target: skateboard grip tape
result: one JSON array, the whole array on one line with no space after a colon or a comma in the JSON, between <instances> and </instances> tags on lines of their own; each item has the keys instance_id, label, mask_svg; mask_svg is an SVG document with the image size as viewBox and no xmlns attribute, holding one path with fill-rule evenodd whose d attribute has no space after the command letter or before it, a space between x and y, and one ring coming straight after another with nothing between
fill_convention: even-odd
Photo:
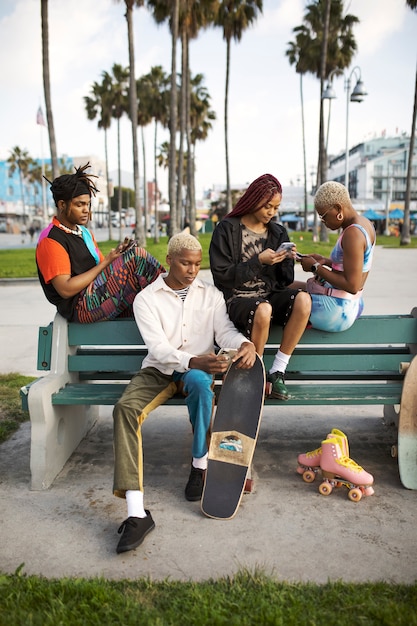
<instances>
[{"instance_id":1,"label":"skateboard grip tape","mask_svg":"<svg viewBox=\"0 0 417 626\"><path fill-rule=\"evenodd\" d=\"M236 431L225 431L213 432L211 435L211 440L208 455L209 460L215 460L242 466L249 466L251 461L256 443L254 439Z\"/></svg>"}]
</instances>

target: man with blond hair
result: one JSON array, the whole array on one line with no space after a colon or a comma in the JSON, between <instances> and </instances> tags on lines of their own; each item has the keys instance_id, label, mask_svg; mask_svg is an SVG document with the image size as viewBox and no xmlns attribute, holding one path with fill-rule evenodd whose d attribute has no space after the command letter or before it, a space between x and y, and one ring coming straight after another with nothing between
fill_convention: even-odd
<instances>
[{"instance_id":1,"label":"man with blond hair","mask_svg":"<svg viewBox=\"0 0 417 626\"><path fill-rule=\"evenodd\" d=\"M185 498L190 501L197 501L201 499L207 462L207 435L209 431L214 403L213 375L225 373L229 365L227 357L215 355L214 346L239 349L233 360L241 359L237 367L248 369L253 366L256 357L255 346L238 331L228 317L223 295L216 287L197 278L202 258L201 245L195 237L184 232L170 238L166 260L169 270L136 296L133 306L135 319L148 350L141 369L132 379L113 411L115 463L114 482L114 495L126 498L128 516L119 529L121 537L117 547L118 554L134 549L140 545L145 537L155 526L150 511L143 508L143 464L141 426L150 412L181 390L184 394L193 433L191 472L185 490Z\"/></svg>"}]
</instances>

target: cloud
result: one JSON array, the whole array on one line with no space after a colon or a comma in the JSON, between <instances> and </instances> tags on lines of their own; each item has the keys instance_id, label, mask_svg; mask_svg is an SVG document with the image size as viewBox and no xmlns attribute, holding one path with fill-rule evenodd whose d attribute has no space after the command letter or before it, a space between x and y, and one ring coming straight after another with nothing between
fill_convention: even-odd
<instances>
[{"instance_id":1,"label":"cloud","mask_svg":"<svg viewBox=\"0 0 417 626\"><path fill-rule=\"evenodd\" d=\"M379 51L382 51L388 39L393 35L400 32L406 18L410 11L406 6L405 1L400 2L397 0L379 0L377 6L377 10L375 10L375 3L367 2L363 0L352 0L348 8L349 13L355 15L360 15L360 23L356 25L354 30L358 45L358 49L363 57L375 54Z\"/></svg>"}]
</instances>

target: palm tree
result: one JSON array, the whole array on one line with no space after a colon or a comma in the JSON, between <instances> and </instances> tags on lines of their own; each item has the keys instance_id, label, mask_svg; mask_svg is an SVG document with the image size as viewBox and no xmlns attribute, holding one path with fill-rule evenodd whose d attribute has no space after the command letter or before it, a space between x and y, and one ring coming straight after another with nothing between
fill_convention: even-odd
<instances>
[{"instance_id":1,"label":"palm tree","mask_svg":"<svg viewBox=\"0 0 417 626\"><path fill-rule=\"evenodd\" d=\"M144 7L144 0L116 0L117 2L124 1L126 8L125 16L127 21L128 35L129 65L130 76L129 87L129 115L131 122L132 132L133 169L134 177L135 205L136 237L140 245L144 245L146 242L144 229L143 225L140 192L139 162L138 153L137 128L137 108L138 110L135 70L134 36L133 23L133 7Z\"/></svg>"},{"instance_id":2,"label":"palm tree","mask_svg":"<svg viewBox=\"0 0 417 626\"><path fill-rule=\"evenodd\" d=\"M404 216L403 227L401 233L400 245L408 245L411 243L410 228L410 209L411 193L412 169L414 150L416 126L417 108L417 68L416 66L415 89L413 111L412 124L409 147L409 151L406 184L406 189L404 207ZM406 0L407 6L417 12L417 0Z\"/></svg>"},{"instance_id":3,"label":"palm tree","mask_svg":"<svg viewBox=\"0 0 417 626\"><path fill-rule=\"evenodd\" d=\"M209 131L212 127L211 121L216 119L216 115L214 111L210 109L210 96L207 90L203 85L203 74L197 74L191 80L190 114L189 116L190 120L189 131L187 136L187 140L189 147L187 154L187 179L188 183L187 188L186 217L190 223L191 233L196 235L196 225L195 180L195 152L196 142L204 140L207 138Z\"/></svg>"},{"instance_id":4,"label":"palm tree","mask_svg":"<svg viewBox=\"0 0 417 626\"><path fill-rule=\"evenodd\" d=\"M162 66L154 66L148 74L142 77L137 81L138 89L138 97L139 105L138 122L141 126L149 122L146 120L154 120L154 187L155 191L154 204L155 229L154 238L156 244L159 240L158 215L158 195L157 154L157 134L158 124L162 124L163 128L167 126L169 117L169 86L170 80L163 70Z\"/></svg>"},{"instance_id":5,"label":"palm tree","mask_svg":"<svg viewBox=\"0 0 417 626\"><path fill-rule=\"evenodd\" d=\"M48 15L48 0L41 0L41 17L42 39L42 60L43 80L45 101L49 140L53 173L53 179L59 175L59 171L55 133L53 119L51 97L49 63L49 38Z\"/></svg>"},{"instance_id":6,"label":"palm tree","mask_svg":"<svg viewBox=\"0 0 417 626\"><path fill-rule=\"evenodd\" d=\"M110 203L111 193L111 188L109 176L108 153L108 137L107 132L111 125L112 110L111 97L111 81L107 72L103 72L101 84L94 82L90 90L91 95L84 97L86 112L89 120L93 120L98 116L98 128L104 129L105 153L105 160L107 187L108 207L109 239L112 240L111 201Z\"/></svg>"},{"instance_id":7,"label":"palm tree","mask_svg":"<svg viewBox=\"0 0 417 626\"><path fill-rule=\"evenodd\" d=\"M119 64L114 64L112 68L112 77L106 72L102 74L110 85L111 116L116 119L117 129L118 172L118 185L117 208L119 216L119 237L122 241L122 222L121 218L122 202L121 167L121 149L120 126L120 120L123 114L128 111L128 99L129 81L130 75L129 68L124 68Z\"/></svg>"},{"instance_id":8,"label":"palm tree","mask_svg":"<svg viewBox=\"0 0 417 626\"><path fill-rule=\"evenodd\" d=\"M170 218L169 235L173 236L178 230L177 223L176 186L176 142L177 120L177 104L176 59L178 32L179 14L179 6L180 0L172 0L170 28L171 26L171 66L170 105L169 124L170 132L169 155L169 190Z\"/></svg>"},{"instance_id":9,"label":"palm tree","mask_svg":"<svg viewBox=\"0 0 417 626\"><path fill-rule=\"evenodd\" d=\"M226 175L226 211L230 213L232 206L232 202L230 182L229 152L228 147L228 105L229 89L230 59L231 41L233 38L236 42L240 42L244 31L254 22L263 9L263 4L262 0L220 0L215 20L215 24L223 29L223 37L226 42L226 71L225 94L224 119L225 143Z\"/></svg>"},{"instance_id":10,"label":"palm tree","mask_svg":"<svg viewBox=\"0 0 417 626\"><path fill-rule=\"evenodd\" d=\"M187 154L191 148L190 138L190 91L189 42L198 35L199 30L213 22L217 5L217 0L202 0L198 3L191 0L180 0L179 4L178 25L178 32L181 43L181 69L180 98L178 110L179 124L179 142L176 175L176 227L181 229L182 223L183 185L182 183L185 159L184 140L187 139ZM157 23L169 20L172 33L172 16L169 4L162 0L149 0L148 5L152 7L154 17ZM194 185L194 181L189 180L187 175L187 190ZM186 174L190 175L192 170L188 169ZM190 163L189 155L187 155L187 163Z\"/></svg>"},{"instance_id":11,"label":"palm tree","mask_svg":"<svg viewBox=\"0 0 417 626\"><path fill-rule=\"evenodd\" d=\"M10 155L7 161L9 165L9 177L12 177L16 170L18 171L20 184L22 207L22 217L23 225L26 226L25 196L24 195L24 182L28 175L31 167L35 165L36 163L26 150L22 150L19 146L15 146L11 151Z\"/></svg>"},{"instance_id":12,"label":"palm tree","mask_svg":"<svg viewBox=\"0 0 417 626\"><path fill-rule=\"evenodd\" d=\"M344 68L349 67L357 47L353 32L353 26L360 21L356 16L349 14L344 15L344 0L315 0L307 6L302 25L293 29L299 46L300 66L304 73L308 72L313 74L320 79L320 114L319 137L319 151L317 175L317 186L326 180L326 168L327 158L325 152L323 108L323 101L322 97L325 79L329 77L331 71L343 73ZM315 214L315 224L314 231L317 232L317 219ZM321 237L326 237L324 228L321 233Z\"/></svg>"},{"instance_id":13,"label":"palm tree","mask_svg":"<svg viewBox=\"0 0 417 626\"><path fill-rule=\"evenodd\" d=\"M308 215L307 192L307 177L306 154L305 134L304 111L303 86L303 76L308 71L307 62L309 58L306 48L305 36L303 32L298 32L294 41L288 43L288 48L286 52L290 65L295 65L296 69L296 72L300 74L300 94L301 104L302 126L303 165L304 169L304 229L308 230Z\"/></svg>"},{"instance_id":14,"label":"palm tree","mask_svg":"<svg viewBox=\"0 0 417 626\"><path fill-rule=\"evenodd\" d=\"M144 182L143 189L143 198L145 233L148 233L149 224L147 191L146 158L146 149L144 131L144 127L152 122L152 115L149 107L146 102L148 86L147 81L142 77L136 81L137 87L138 113L137 123L141 130L142 151L143 169L143 178Z\"/></svg>"}]
</instances>

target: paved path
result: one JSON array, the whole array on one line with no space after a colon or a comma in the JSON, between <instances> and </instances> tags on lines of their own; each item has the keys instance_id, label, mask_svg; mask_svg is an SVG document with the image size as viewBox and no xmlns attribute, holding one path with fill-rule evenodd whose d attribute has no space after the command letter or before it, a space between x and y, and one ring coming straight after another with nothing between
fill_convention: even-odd
<instances>
[{"instance_id":1,"label":"paved path","mask_svg":"<svg viewBox=\"0 0 417 626\"><path fill-rule=\"evenodd\" d=\"M186 502L183 493L189 470L191 437L188 420L184 407L161 407L151 415L144 426L146 505L152 512L157 527L138 549L124 555L116 555L117 528L125 516L125 503L112 496L112 429L111 408L103 407L99 420L71 458L51 488L43 492L30 492L29 448L30 423L25 423L16 435L0 447L0 571L13 572L24 562L24 572L54 577L69 576L103 576L116 579L148 576L154 579L198 580L232 575L241 568L263 568L280 580L324 582L328 580L414 582L417 578L416 526L417 512L417 491L407 491L400 485L396 460L390 457L390 446L396 439L396 428L383 420L381 407L285 407L265 408L255 459L256 491L245 497L234 520L220 522L206 518L200 513L199 504ZM1 370L36 374L37 327L52 320L53 309L45 300L38 284L1 284L0 336L2 348ZM339 489L326 498L317 493L317 484L306 485L295 472L297 453L316 448L331 428L339 428L349 436L352 457L375 476L375 495L356 503L349 502L345 489ZM366 288L366 310L370 313L408 313L417 303L417 250L386 250L377 248L373 269Z\"/></svg>"}]
</instances>

